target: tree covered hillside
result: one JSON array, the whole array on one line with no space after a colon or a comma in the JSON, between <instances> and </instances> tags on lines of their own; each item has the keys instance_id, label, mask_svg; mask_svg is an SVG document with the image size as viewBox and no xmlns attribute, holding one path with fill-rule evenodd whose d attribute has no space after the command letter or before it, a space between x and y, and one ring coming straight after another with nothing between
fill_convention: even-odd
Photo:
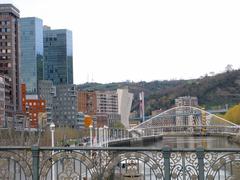
<instances>
[{"instance_id":1,"label":"tree covered hillside","mask_svg":"<svg viewBox=\"0 0 240 180\"><path fill-rule=\"evenodd\" d=\"M180 96L197 96L199 100L199 104L209 109L210 108L218 106L222 106L226 104L232 105L240 103L240 70L232 70L224 73L221 73L214 76L206 76L202 78L189 80L177 80L167 81L137 82L125 82L104 84L94 83L88 83L79 85L79 89L84 90L115 90L118 88L128 87L130 92L134 93L133 109L138 111L139 107L139 98L138 96L139 92L144 91L145 93L145 106L147 114L151 114L151 110L162 109L168 109L174 105L174 99Z\"/></svg>"}]
</instances>

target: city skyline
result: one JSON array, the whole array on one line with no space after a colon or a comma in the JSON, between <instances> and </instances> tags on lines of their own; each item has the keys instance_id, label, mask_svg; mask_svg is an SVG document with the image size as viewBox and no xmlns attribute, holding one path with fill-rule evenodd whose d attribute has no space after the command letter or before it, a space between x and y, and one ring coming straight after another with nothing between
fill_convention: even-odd
<instances>
[{"instance_id":1,"label":"city skyline","mask_svg":"<svg viewBox=\"0 0 240 180\"><path fill-rule=\"evenodd\" d=\"M45 1L34 2L27 0L3 0L3 3L11 3L19 9L21 17L37 17L43 19L43 24L51 26L54 29L61 29L66 28L73 31L73 52L74 84L94 81L103 83L129 80L138 81L145 81L169 79L182 79L196 78L210 72L218 73L224 70L227 64L232 64L234 68L239 68L239 62L240 56L239 52L240 44L240 25L237 23L240 16L239 8L240 2L236 1L203 1L199 2L183 1L180 2L176 1L162 2L154 1L123 1L119 2L105 1L87 1L73 2L69 3L56 1L45 2Z\"/></svg>"}]
</instances>

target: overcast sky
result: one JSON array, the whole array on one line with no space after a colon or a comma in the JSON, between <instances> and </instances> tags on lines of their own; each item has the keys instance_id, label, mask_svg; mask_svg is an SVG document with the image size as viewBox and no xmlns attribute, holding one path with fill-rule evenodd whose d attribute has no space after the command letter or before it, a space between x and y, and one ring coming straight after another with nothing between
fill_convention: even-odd
<instances>
[{"instance_id":1,"label":"overcast sky","mask_svg":"<svg viewBox=\"0 0 240 180\"><path fill-rule=\"evenodd\" d=\"M240 0L234 0L134 0L27 0L0 0L0 2L7 3L13 3L21 12L21 17L30 17L34 16L43 19L44 24L51 26L52 29L65 28L72 30L73 34L73 42L74 84L83 83L89 81L99 82L103 83L110 82L116 82L129 80L134 81L146 81L170 79L183 79L196 78L210 72L218 73L223 71L227 64L232 64L235 69L239 68L240 52Z\"/></svg>"}]
</instances>

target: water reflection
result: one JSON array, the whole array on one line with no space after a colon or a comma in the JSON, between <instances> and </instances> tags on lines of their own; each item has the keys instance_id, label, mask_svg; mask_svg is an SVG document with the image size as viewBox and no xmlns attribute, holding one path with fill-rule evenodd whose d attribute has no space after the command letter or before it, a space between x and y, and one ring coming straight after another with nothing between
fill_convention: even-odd
<instances>
[{"instance_id":1,"label":"water reflection","mask_svg":"<svg viewBox=\"0 0 240 180\"><path fill-rule=\"evenodd\" d=\"M239 148L240 146L240 145L236 144L237 143L232 143L228 141L227 137L226 137L200 136L190 137L182 136L177 137L169 136L164 136L163 139L157 142L148 144L148 145L145 146L152 147L161 148L165 146L169 146L171 148L195 148L200 146L206 148Z\"/></svg>"}]
</instances>

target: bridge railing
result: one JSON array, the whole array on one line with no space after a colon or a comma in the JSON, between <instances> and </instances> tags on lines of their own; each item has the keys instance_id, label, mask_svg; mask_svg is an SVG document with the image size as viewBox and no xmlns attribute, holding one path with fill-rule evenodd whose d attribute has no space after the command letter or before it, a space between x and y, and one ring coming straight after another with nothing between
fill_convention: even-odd
<instances>
[{"instance_id":1,"label":"bridge railing","mask_svg":"<svg viewBox=\"0 0 240 180\"><path fill-rule=\"evenodd\" d=\"M203 135L215 135L213 134L220 135L235 135L240 133L240 128L237 126L222 126L218 125L204 126L205 125L199 126L189 126L184 125L180 126L164 126L154 127L150 127L135 129L131 132L137 132L139 133L139 137L142 136L148 136L165 135L179 133L184 134Z\"/></svg>"},{"instance_id":2,"label":"bridge railing","mask_svg":"<svg viewBox=\"0 0 240 180\"><path fill-rule=\"evenodd\" d=\"M200 147L193 149L173 149L166 147L161 149L157 148L126 148L122 147L112 148L102 148L58 147L54 148L33 146L35 147L0 147L0 173L2 179L31 180L35 180L76 179L92 180L123 179L162 179L166 180L175 179L197 179L201 180L222 179L240 179L240 175L239 171L240 165L240 149L204 149Z\"/></svg>"}]
</instances>

